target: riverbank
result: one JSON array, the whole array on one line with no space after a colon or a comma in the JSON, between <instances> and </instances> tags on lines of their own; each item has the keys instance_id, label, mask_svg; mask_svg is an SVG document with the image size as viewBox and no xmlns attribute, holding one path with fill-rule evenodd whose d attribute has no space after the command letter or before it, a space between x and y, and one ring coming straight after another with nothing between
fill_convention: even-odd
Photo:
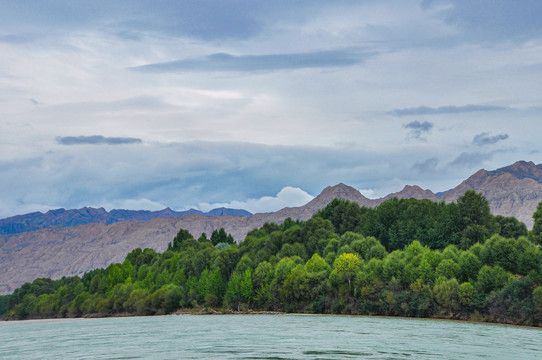
<instances>
[{"instance_id":1,"label":"riverbank","mask_svg":"<svg viewBox=\"0 0 542 360\"><path fill-rule=\"evenodd\" d=\"M84 319L117 318L140 317L174 316L193 315L284 315L307 316L329 316L354 317L392 319L417 320L433 320L446 321L458 323L485 324L515 327L535 329L542 330L542 326L537 326L523 325L519 323L500 321L496 321L486 316L477 315L476 317L469 317L465 315L451 314L442 314L429 317L410 317L372 314L344 314L322 313L305 313L293 312L275 311L255 310L251 309L243 310L234 310L227 308L218 308L202 307L200 308L180 309L169 314L142 315L133 313L100 314L96 313L92 314L86 314L82 316L50 317L41 317L35 316L29 317L23 320L0 318L0 321L23 321L44 320L67 319Z\"/></svg>"},{"instance_id":2,"label":"riverbank","mask_svg":"<svg viewBox=\"0 0 542 360\"><path fill-rule=\"evenodd\" d=\"M227 308L218 308L200 307L202 308L181 309L169 314L143 315L131 313L103 314L89 314L79 317L64 317L67 318L108 318L137 317L142 316L147 317L177 315L285 315L308 316L336 316L359 317L367 317L397 319L435 320L479 324L487 324L508 326L537 329L542 330L542 326L537 326L523 325L519 323L501 321L497 321L488 317L477 314L473 317L469 317L465 315L451 314L441 314L428 317L411 317L371 314L344 314L322 313L305 313L293 312L275 311L255 310L251 309L243 310L234 310ZM48 319L52 318L38 317L33 317L26 320ZM55 317L54 319L62 319L62 317ZM10 319L0 319L8 321Z\"/></svg>"}]
</instances>

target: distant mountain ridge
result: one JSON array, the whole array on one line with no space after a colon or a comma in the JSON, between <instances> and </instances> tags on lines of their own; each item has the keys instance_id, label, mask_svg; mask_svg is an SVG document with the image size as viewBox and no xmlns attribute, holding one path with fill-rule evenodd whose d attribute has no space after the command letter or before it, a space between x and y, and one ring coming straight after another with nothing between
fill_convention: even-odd
<instances>
[{"instance_id":1,"label":"distant mountain ridge","mask_svg":"<svg viewBox=\"0 0 542 360\"><path fill-rule=\"evenodd\" d=\"M511 165L497 170L489 171L483 169L478 171L460 184L454 188L442 194L441 199L447 202L455 201L460 196L467 190L474 190L483 194L488 200L492 213L496 215L511 216L515 217L526 224L529 229L533 226L533 222L532 215L535 211L538 204L542 199L542 164L536 165L532 162L519 161Z\"/></svg>"},{"instance_id":2,"label":"distant mountain ridge","mask_svg":"<svg viewBox=\"0 0 542 360\"><path fill-rule=\"evenodd\" d=\"M72 226L93 223L111 224L115 222L136 220L141 221L147 221L157 218L171 218L191 214L198 214L204 216L221 216L225 215L240 216L252 216L252 213L245 210L225 208L218 208L205 212L193 209L178 212L167 208L159 211L114 209L109 212L103 208L83 207L85 208L67 210L62 208L48 211L45 213L37 212L0 219L0 234L7 235L33 231L53 226Z\"/></svg>"},{"instance_id":3,"label":"distant mountain ridge","mask_svg":"<svg viewBox=\"0 0 542 360\"><path fill-rule=\"evenodd\" d=\"M454 188L438 195L414 185L407 185L400 191L379 199L368 199L353 187L341 183L334 186L328 186L316 197L308 203L299 207L285 208L273 213L255 214L251 216L234 216L227 214L220 216L205 216L195 213L172 217L157 217L148 221L122 221L109 224L101 223L92 223L73 226L56 226L18 234L0 235L0 294L9 293L25 282L41 277L49 277L57 279L63 276L81 275L85 272L96 268L108 266L111 262L121 262L130 251L137 247L164 251L181 227L197 237L204 231L208 236L213 230L223 228L238 241L242 241L250 230L261 226L266 222L280 223L289 217L293 219L306 220L323 207L336 198L352 201L364 206L373 207L390 198L411 198L453 202L467 190L473 190L483 193L488 200L493 214L516 217L530 228L533 224L532 215L536 209L538 202L542 201L542 165L536 165L531 162L519 161L509 166L492 171L480 170Z\"/></svg>"},{"instance_id":4,"label":"distant mountain ridge","mask_svg":"<svg viewBox=\"0 0 542 360\"><path fill-rule=\"evenodd\" d=\"M529 178L534 180L538 182L538 183L542 183L542 164L536 165L532 162L519 161L509 166L505 167L492 171L487 171L487 175L495 177L506 173L512 174L514 176L518 179L522 179Z\"/></svg>"}]
</instances>

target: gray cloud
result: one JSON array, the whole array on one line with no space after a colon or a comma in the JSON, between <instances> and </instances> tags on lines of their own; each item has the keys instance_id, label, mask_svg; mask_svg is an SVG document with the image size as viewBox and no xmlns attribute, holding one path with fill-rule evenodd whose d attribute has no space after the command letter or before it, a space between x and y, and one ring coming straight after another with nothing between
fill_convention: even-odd
<instances>
[{"instance_id":1,"label":"gray cloud","mask_svg":"<svg viewBox=\"0 0 542 360\"><path fill-rule=\"evenodd\" d=\"M131 1L107 1L77 2L61 0L36 2L6 1L0 2L0 24L5 24L7 29L17 29L22 23L28 27L49 30L61 29L65 31L98 26L119 34L127 29L140 34L152 32L173 36L186 36L206 41L225 40L250 39L263 33L275 30L274 25L279 24L287 28L292 25L305 24L313 18L338 6L346 7L353 13L358 10L359 3L368 3L372 1L279 1L259 1L241 0L219 1L208 0L148 1L135 0ZM446 22L458 30L451 35L440 36L440 43L451 38L466 42L500 42L504 39L523 40L539 37L542 33L542 25L539 20L542 15L542 3L536 0L515 2L511 1L455 0L424 0L421 6L430 14L433 3L443 3L447 6L438 11L438 20ZM379 14L375 14L373 21L378 24ZM404 7L398 6L400 12ZM415 1L413 6L419 6Z\"/></svg>"},{"instance_id":2,"label":"gray cloud","mask_svg":"<svg viewBox=\"0 0 542 360\"><path fill-rule=\"evenodd\" d=\"M171 72L200 71L202 72L217 71L250 72L261 71L293 70L307 68L321 68L350 66L358 64L374 54L368 53L364 53L356 49L349 48L347 49L299 53L260 55L244 55L238 56L225 53L217 53L201 58L185 59L169 62L150 64L134 67L133 70L152 73Z\"/></svg>"},{"instance_id":3,"label":"gray cloud","mask_svg":"<svg viewBox=\"0 0 542 360\"><path fill-rule=\"evenodd\" d=\"M44 159L40 157L36 157L34 158L30 158L18 160L14 160L4 161L0 160L0 170L4 173L14 170L27 169L31 169L40 167L43 163Z\"/></svg>"},{"instance_id":4,"label":"gray cloud","mask_svg":"<svg viewBox=\"0 0 542 360\"><path fill-rule=\"evenodd\" d=\"M496 42L501 43L504 39L524 41L542 36L542 24L539 19L542 17L542 2L534 0L513 2L505 1L497 1L489 2L482 0L473 0L469 1L457 0L445 0L445 4L450 5L444 12L445 18L447 22L456 26L462 31L458 36L462 37L467 41ZM441 0L432 2L444 2Z\"/></svg>"},{"instance_id":5,"label":"gray cloud","mask_svg":"<svg viewBox=\"0 0 542 360\"><path fill-rule=\"evenodd\" d=\"M480 166L483 162L491 159L494 153L470 152L463 152L452 161L448 164L453 167L466 168L470 168Z\"/></svg>"},{"instance_id":6,"label":"gray cloud","mask_svg":"<svg viewBox=\"0 0 542 360\"><path fill-rule=\"evenodd\" d=\"M408 129L411 130L409 134L413 138L419 139L423 134L429 132L432 128L434 124L430 122L426 121L422 122L418 121L413 121L403 125L403 127Z\"/></svg>"},{"instance_id":7,"label":"gray cloud","mask_svg":"<svg viewBox=\"0 0 542 360\"><path fill-rule=\"evenodd\" d=\"M62 103L47 107L48 110L53 111L70 112L68 113L79 112L95 113L112 112L119 112L129 110L146 110L157 111L165 109L175 109L177 106L164 102L160 97L152 96L138 96L110 101L88 101L84 102Z\"/></svg>"},{"instance_id":8,"label":"gray cloud","mask_svg":"<svg viewBox=\"0 0 542 360\"><path fill-rule=\"evenodd\" d=\"M482 105L473 105L469 104L464 106L445 106L434 108L425 106L413 107L414 108L395 109L390 112L391 115L402 117L402 116L425 115L448 114L453 114L475 112L479 112L500 111L509 110L509 108L500 106Z\"/></svg>"},{"instance_id":9,"label":"gray cloud","mask_svg":"<svg viewBox=\"0 0 542 360\"><path fill-rule=\"evenodd\" d=\"M15 44L13 45L20 44L24 44L29 43L39 38L39 35L23 34L13 34L11 35L0 35L0 43Z\"/></svg>"},{"instance_id":10,"label":"gray cloud","mask_svg":"<svg viewBox=\"0 0 542 360\"><path fill-rule=\"evenodd\" d=\"M115 147L96 146L60 148L45 154L40 162L18 160L6 165L13 169L0 176L0 187L12 189L0 201L0 216L10 216L19 213L58 207L71 208L120 204L127 200L137 201L144 199L180 210L202 203L229 202L235 200L257 199L277 193L286 186L298 187L316 196L324 187L342 182L358 188L376 189L397 180L397 174L407 174L410 170L407 165L417 149L403 150L393 156L354 148L332 148L312 146L278 146L233 142L190 142L186 143L148 143L143 153L139 146ZM402 183L392 188L400 188Z\"/></svg>"},{"instance_id":11,"label":"gray cloud","mask_svg":"<svg viewBox=\"0 0 542 360\"><path fill-rule=\"evenodd\" d=\"M32 4L8 1L0 3L0 22L5 24L9 28L24 24L29 27L36 27L44 29L62 29L67 31L97 26L104 28L103 24L107 23L107 30L118 33L127 28L135 29L137 33L154 32L176 36L182 35L205 40L230 39L247 39L259 33L262 29L262 24L257 19L257 14L266 8L274 8L271 4L257 5L253 2L245 0L223 1L202 0L198 1L183 0L179 1L156 1L152 3L138 0L128 2L124 1L110 2L103 1L81 2L62 1L48 1ZM6 40L15 41L20 41L17 37L11 36Z\"/></svg>"},{"instance_id":12,"label":"gray cloud","mask_svg":"<svg viewBox=\"0 0 542 360\"><path fill-rule=\"evenodd\" d=\"M435 156L424 161L413 164L412 169L416 170L417 172L422 174L432 172L436 170L438 164L438 160Z\"/></svg>"},{"instance_id":13,"label":"gray cloud","mask_svg":"<svg viewBox=\"0 0 542 360\"><path fill-rule=\"evenodd\" d=\"M93 135L91 136L75 136L57 137L56 140L58 144L65 145L84 145L82 144L91 145L114 145L129 144L142 143L142 140L138 138L124 137L106 137L99 135Z\"/></svg>"},{"instance_id":14,"label":"gray cloud","mask_svg":"<svg viewBox=\"0 0 542 360\"><path fill-rule=\"evenodd\" d=\"M473 138L472 144L479 146L491 145L496 143L500 141L508 139L509 135L507 134L500 134L492 136L488 135L490 134L486 132L478 134Z\"/></svg>"}]
</instances>

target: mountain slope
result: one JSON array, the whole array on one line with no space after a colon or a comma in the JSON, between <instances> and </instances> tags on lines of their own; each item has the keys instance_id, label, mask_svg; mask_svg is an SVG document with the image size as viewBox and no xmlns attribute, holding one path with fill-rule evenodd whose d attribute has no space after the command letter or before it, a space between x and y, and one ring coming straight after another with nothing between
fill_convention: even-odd
<instances>
[{"instance_id":1,"label":"mountain slope","mask_svg":"<svg viewBox=\"0 0 542 360\"><path fill-rule=\"evenodd\" d=\"M455 201L460 196L467 190L474 190L483 194L488 199L491 211L496 215L513 216L526 224L528 228L532 228L533 222L532 215L535 211L538 204L542 199L542 165L536 165L532 162L518 161L512 165L492 171L480 170L453 189L443 194L441 198L447 202Z\"/></svg>"}]
</instances>

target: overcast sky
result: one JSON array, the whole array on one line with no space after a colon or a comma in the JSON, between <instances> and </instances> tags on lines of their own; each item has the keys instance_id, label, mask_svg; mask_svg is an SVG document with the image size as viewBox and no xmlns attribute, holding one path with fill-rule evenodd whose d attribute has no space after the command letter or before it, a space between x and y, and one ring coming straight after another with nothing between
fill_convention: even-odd
<instances>
[{"instance_id":1,"label":"overcast sky","mask_svg":"<svg viewBox=\"0 0 542 360\"><path fill-rule=\"evenodd\" d=\"M167 206L177 210L229 206L260 212L304 204L328 185L342 182L361 190L366 196L377 197L400 190L409 183L438 192L452 188L480 168L491 170L522 160L542 163L542 1L369 1L0 1L0 217L56 208L98 207L158 210Z\"/></svg>"}]
</instances>

